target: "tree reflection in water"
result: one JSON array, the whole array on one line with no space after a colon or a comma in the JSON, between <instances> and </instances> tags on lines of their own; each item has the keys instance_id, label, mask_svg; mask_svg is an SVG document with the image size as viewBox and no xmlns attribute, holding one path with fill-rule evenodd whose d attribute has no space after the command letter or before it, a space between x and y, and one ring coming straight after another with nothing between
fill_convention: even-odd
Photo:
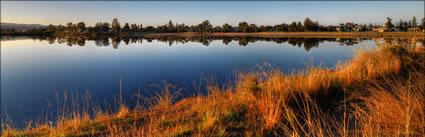
<instances>
[{"instance_id":1,"label":"tree reflection in water","mask_svg":"<svg viewBox=\"0 0 425 137\"><path fill-rule=\"evenodd\" d=\"M73 45L84 46L87 41L94 41L95 45L99 47L105 47L110 45L117 50L122 41L123 45L136 44L142 45L144 40L149 43L155 41L167 43L170 47L176 44L180 43L184 44L189 42L200 43L205 46L209 46L211 42L218 40L222 40L223 45L227 45L232 42L237 42L239 46L247 46L251 43L254 43L258 41L275 42L273 43L281 44L286 43L290 45L302 48L303 47L306 51L310 51L313 48L318 48L320 43L327 42L336 42L343 46L350 46L355 45L365 40L378 40L383 41L387 43L397 43L404 42L417 45L425 45L424 39L407 38L403 39L387 38L317 38L295 37L234 37L212 36L205 36L183 37L157 37L153 38L135 37L92 37L88 38L84 37L34 37L29 37L34 40L46 41L50 44L58 43L60 44L64 44L68 46L75 46ZM2 40L7 40L14 39L14 37L2 37Z\"/></svg>"}]
</instances>

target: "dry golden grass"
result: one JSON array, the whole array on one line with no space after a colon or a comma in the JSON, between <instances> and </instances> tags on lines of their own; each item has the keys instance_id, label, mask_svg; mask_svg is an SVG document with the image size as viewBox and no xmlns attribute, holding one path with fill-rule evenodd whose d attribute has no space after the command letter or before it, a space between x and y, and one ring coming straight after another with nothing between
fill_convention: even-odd
<instances>
[{"instance_id":1,"label":"dry golden grass","mask_svg":"<svg viewBox=\"0 0 425 137\"><path fill-rule=\"evenodd\" d=\"M147 108L139 104L135 110L130 110L124 105L120 105L119 112L110 113L97 107L92 110L96 115L91 118L88 114L89 110L89 95L81 102L84 106L81 111L77 108L79 100L74 101L75 107L69 109L64 106L56 108L63 113L56 115L58 122L53 124L49 121L37 123L35 127L30 126L26 129L19 130L10 126L10 122L2 121L2 136L9 136L171 136L313 136L425 136L425 130L425 97L425 53L424 48L406 44L398 45L388 43L379 45L378 49L359 50L358 54L348 61L340 64L333 70L313 66L301 71L285 74L267 65L259 67L262 71L238 74L235 84L220 87L212 82L207 87L208 95L185 98L176 103L180 90L174 85L164 82L161 90L154 93L160 93L148 98L137 94L140 104L147 104ZM67 99L66 95L62 100L58 98L59 104L65 104Z\"/></svg>"}]
</instances>

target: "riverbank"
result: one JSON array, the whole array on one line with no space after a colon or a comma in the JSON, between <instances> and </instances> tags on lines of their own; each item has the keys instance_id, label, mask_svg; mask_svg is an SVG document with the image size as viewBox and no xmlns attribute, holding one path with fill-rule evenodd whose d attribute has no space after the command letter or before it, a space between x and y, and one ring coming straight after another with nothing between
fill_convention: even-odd
<instances>
[{"instance_id":1,"label":"riverbank","mask_svg":"<svg viewBox=\"0 0 425 137\"><path fill-rule=\"evenodd\" d=\"M73 36L78 37L82 36L87 37L140 37L152 38L165 37L200 37L204 36L219 37L297 37L320 38L425 38L425 32L265 32L243 33L239 33L231 32L225 33L221 32L213 33L197 33L193 32L173 33L160 33L138 32L130 32L112 33L114 34L106 33L75 33L71 34L63 33L28 33L18 32L16 33L2 33L1 37L2 36L61 36L59 37L68 36Z\"/></svg>"},{"instance_id":2,"label":"riverbank","mask_svg":"<svg viewBox=\"0 0 425 137\"><path fill-rule=\"evenodd\" d=\"M170 84L165 84L163 89L157 95L150 98L135 96L144 104L150 104L146 107L137 103L135 109L130 109L124 104L119 105L120 112L111 113L106 109L101 109L96 107L81 109L64 109L63 113L54 116L57 122L47 121L28 121L28 128L24 129L13 128L13 123L2 122L2 136L371 136L375 135L388 136L419 136L424 135L425 97L425 48L405 43L395 44L386 43L378 45L379 49L372 49L367 51L361 50L350 60L337 66L334 70L317 67L313 67L290 74L286 74L267 66L262 66L262 71L239 74L235 84L223 87L219 87L213 84L205 85L210 94L191 97L175 102L179 94L174 94L175 88ZM91 116L86 112L90 109L95 110L95 115ZM83 104L87 101L82 99Z\"/></svg>"},{"instance_id":3,"label":"riverbank","mask_svg":"<svg viewBox=\"0 0 425 137\"><path fill-rule=\"evenodd\" d=\"M189 33L148 33L134 34L134 36L153 37L183 37L206 36L213 36L236 37L290 37L315 37L320 38L327 37L325 38L332 37L330 38L339 37L347 37L374 38L378 37L393 38L423 38L425 37L425 33L423 32L269 32L247 33L191 33L187 32Z\"/></svg>"}]
</instances>

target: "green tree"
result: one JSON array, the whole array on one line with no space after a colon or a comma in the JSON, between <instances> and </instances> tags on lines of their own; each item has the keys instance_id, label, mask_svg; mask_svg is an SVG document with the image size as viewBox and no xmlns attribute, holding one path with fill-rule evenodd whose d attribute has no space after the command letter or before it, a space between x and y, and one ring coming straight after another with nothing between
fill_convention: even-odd
<instances>
[{"instance_id":1,"label":"green tree","mask_svg":"<svg viewBox=\"0 0 425 137\"><path fill-rule=\"evenodd\" d=\"M211 32L213 28L212 27L212 26L209 21L210 20L206 20L204 21L200 24L198 24L197 30L201 32Z\"/></svg>"},{"instance_id":2,"label":"green tree","mask_svg":"<svg viewBox=\"0 0 425 137\"><path fill-rule=\"evenodd\" d=\"M393 29L394 25L391 23L392 19L388 17L387 18L387 22L385 23L385 27L386 29L391 31Z\"/></svg>"},{"instance_id":3,"label":"green tree","mask_svg":"<svg viewBox=\"0 0 425 137\"><path fill-rule=\"evenodd\" d=\"M303 30L306 31L312 31L314 28L314 22L312 21L307 17L304 21L304 26Z\"/></svg>"},{"instance_id":4,"label":"green tree","mask_svg":"<svg viewBox=\"0 0 425 137\"><path fill-rule=\"evenodd\" d=\"M297 31L301 32L302 30L303 32L303 28L304 28L301 22L299 21L297 24Z\"/></svg>"},{"instance_id":5,"label":"green tree","mask_svg":"<svg viewBox=\"0 0 425 137\"><path fill-rule=\"evenodd\" d=\"M249 27L249 32L258 32L258 27L254 24L250 24Z\"/></svg>"},{"instance_id":6,"label":"green tree","mask_svg":"<svg viewBox=\"0 0 425 137\"><path fill-rule=\"evenodd\" d=\"M250 31L249 28L249 26L247 22L241 22L238 24L238 28L239 28L241 32L245 32L245 33Z\"/></svg>"},{"instance_id":7,"label":"green tree","mask_svg":"<svg viewBox=\"0 0 425 137\"><path fill-rule=\"evenodd\" d=\"M222 25L222 28L224 32L232 32L233 30L232 26L226 23Z\"/></svg>"},{"instance_id":8,"label":"green tree","mask_svg":"<svg viewBox=\"0 0 425 137\"><path fill-rule=\"evenodd\" d=\"M403 20L400 19L399 23L396 24L396 28L397 28L401 31L405 31L404 24L403 25Z\"/></svg>"},{"instance_id":9,"label":"green tree","mask_svg":"<svg viewBox=\"0 0 425 137\"><path fill-rule=\"evenodd\" d=\"M288 27L288 31L292 32L296 32L297 30L297 25L295 21L293 21Z\"/></svg>"},{"instance_id":10,"label":"green tree","mask_svg":"<svg viewBox=\"0 0 425 137\"><path fill-rule=\"evenodd\" d=\"M175 32L175 27L172 21L170 20L169 19L168 26L168 31L173 32Z\"/></svg>"},{"instance_id":11,"label":"green tree","mask_svg":"<svg viewBox=\"0 0 425 137\"><path fill-rule=\"evenodd\" d=\"M421 22L422 26L422 29L425 29L425 17L423 18L422 19L422 24Z\"/></svg>"},{"instance_id":12,"label":"green tree","mask_svg":"<svg viewBox=\"0 0 425 137\"><path fill-rule=\"evenodd\" d=\"M213 28L213 31L216 32L222 32L223 31L221 27L219 26L217 26Z\"/></svg>"},{"instance_id":13,"label":"green tree","mask_svg":"<svg viewBox=\"0 0 425 137\"><path fill-rule=\"evenodd\" d=\"M417 27L417 21L415 16L413 16L412 23L412 27Z\"/></svg>"}]
</instances>

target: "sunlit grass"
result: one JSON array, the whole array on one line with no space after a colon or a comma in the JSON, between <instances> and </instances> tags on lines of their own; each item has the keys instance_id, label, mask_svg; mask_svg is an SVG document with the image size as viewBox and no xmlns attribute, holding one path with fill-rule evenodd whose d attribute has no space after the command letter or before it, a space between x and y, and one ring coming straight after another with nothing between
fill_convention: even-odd
<instances>
[{"instance_id":1,"label":"sunlit grass","mask_svg":"<svg viewBox=\"0 0 425 137\"><path fill-rule=\"evenodd\" d=\"M70 98L66 95L62 98L58 98L58 115L54 117L57 122L46 121L36 122L25 129L12 128L13 122L2 120L2 136L9 136L332 136L425 136L425 97L425 54L424 47L406 44L381 43L377 49L360 50L352 59L339 64L333 69L315 66L311 66L306 69L286 74L268 65L259 66L260 71L238 74L234 84L219 86L211 82L207 85L208 95L189 97L178 101L180 89L175 85L165 82L160 85L161 89L153 96L147 97L137 94L137 104L134 110L128 109L120 97L118 112L112 113L99 107L90 108L90 97L88 93L80 98ZM90 116L88 112L94 112L95 116ZM65 105L71 99L72 104Z\"/></svg>"}]
</instances>

